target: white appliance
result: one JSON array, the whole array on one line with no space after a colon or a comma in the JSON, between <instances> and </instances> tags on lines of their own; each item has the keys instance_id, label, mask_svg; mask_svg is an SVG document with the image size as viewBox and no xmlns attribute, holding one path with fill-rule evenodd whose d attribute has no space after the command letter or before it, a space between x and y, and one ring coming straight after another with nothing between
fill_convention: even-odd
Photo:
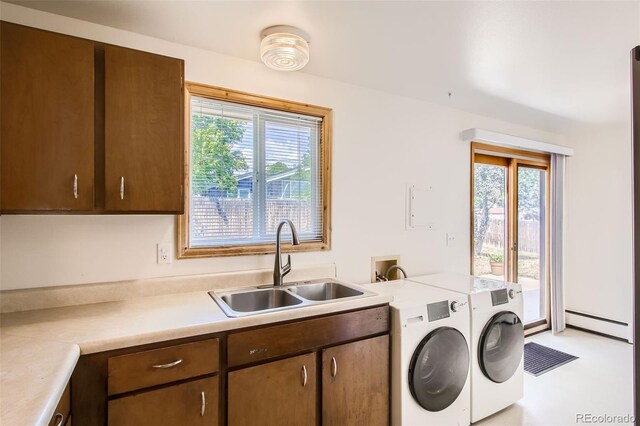
<instances>
[{"instance_id":1,"label":"white appliance","mask_svg":"<svg viewBox=\"0 0 640 426\"><path fill-rule=\"evenodd\" d=\"M471 313L471 423L476 422L505 408L523 397L524 365L524 329L521 319L523 315L523 302L521 285L517 284L459 274L446 273L408 278L415 282L467 294Z\"/></svg>"},{"instance_id":2,"label":"white appliance","mask_svg":"<svg viewBox=\"0 0 640 426\"><path fill-rule=\"evenodd\" d=\"M373 284L370 288L379 293L391 295L394 301L390 302L391 318L391 334L392 424L397 426L440 425L470 425L470 392L469 373L470 347L469 313L466 296L454 292L438 289L404 280L397 280L381 284Z\"/></svg>"}]
</instances>

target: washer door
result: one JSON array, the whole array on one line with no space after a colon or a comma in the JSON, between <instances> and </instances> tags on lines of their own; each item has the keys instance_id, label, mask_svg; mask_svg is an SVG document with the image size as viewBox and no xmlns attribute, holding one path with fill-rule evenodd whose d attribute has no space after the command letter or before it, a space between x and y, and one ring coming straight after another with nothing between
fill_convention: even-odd
<instances>
[{"instance_id":1,"label":"washer door","mask_svg":"<svg viewBox=\"0 0 640 426\"><path fill-rule=\"evenodd\" d=\"M494 315L484 328L479 340L478 357L480 367L485 376L494 382L501 383L506 381L511 378L518 368L523 357L524 345L524 332L523 325L519 317L515 313L508 311L504 311Z\"/></svg>"},{"instance_id":2,"label":"washer door","mask_svg":"<svg viewBox=\"0 0 640 426\"><path fill-rule=\"evenodd\" d=\"M420 343L415 350L409 366L408 378L410 391L414 398L424 409L434 412L440 411L448 407L455 401L465 385L469 368L469 349L465 338L458 330L448 327L441 327L428 334Z\"/></svg>"}]
</instances>

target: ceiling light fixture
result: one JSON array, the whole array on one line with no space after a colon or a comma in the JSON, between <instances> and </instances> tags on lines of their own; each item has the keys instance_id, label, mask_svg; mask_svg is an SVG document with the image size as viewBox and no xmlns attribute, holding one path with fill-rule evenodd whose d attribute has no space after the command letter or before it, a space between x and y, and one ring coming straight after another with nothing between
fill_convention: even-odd
<instances>
[{"instance_id":1,"label":"ceiling light fixture","mask_svg":"<svg viewBox=\"0 0 640 426\"><path fill-rule=\"evenodd\" d=\"M263 62L266 66L272 69L282 71L295 71L304 67L309 62L309 36L303 31L295 27L283 25L269 27L262 31L261 38L260 54Z\"/></svg>"}]
</instances>

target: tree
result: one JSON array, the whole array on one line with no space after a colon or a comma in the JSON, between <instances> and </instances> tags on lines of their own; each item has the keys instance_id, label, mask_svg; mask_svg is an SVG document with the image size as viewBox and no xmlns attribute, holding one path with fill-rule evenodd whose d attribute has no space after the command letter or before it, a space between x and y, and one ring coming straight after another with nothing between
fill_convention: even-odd
<instances>
[{"instance_id":1,"label":"tree","mask_svg":"<svg viewBox=\"0 0 640 426\"><path fill-rule=\"evenodd\" d=\"M544 184L544 180L540 179L540 170L522 167L518 171L518 201L519 219L540 220L541 184Z\"/></svg>"},{"instance_id":2,"label":"tree","mask_svg":"<svg viewBox=\"0 0 640 426\"><path fill-rule=\"evenodd\" d=\"M485 235L489 226L489 209L495 206L500 206L504 207L506 168L482 164L475 164L474 171L474 251L476 255L481 255Z\"/></svg>"},{"instance_id":3,"label":"tree","mask_svg":"<svg viewBox=\"0 0 640 426\"><path fill-rule=\"evenodd\" d=\"M474 251L476 255L480 255L482 251L484 240L490 221L489 210L494 207L505 207L505 192L506 168L482 164L475 164L474 171ZM540 212L541 194L544 189L540 187L545 183L540 177L540 170L522 167L518 169L518 212L519 219L526 219L539 220Z\"/></svg>"},{"instance_id":4,"label":"tree","mask_svg":"<svg viewBox=\"0 0 640 426\"><path fill-rule=\"evenodd\" d=\"M241 152L232 148L243 139L244 130L240 121L222 118L199 115L192 115L191 155L192 179L191 183L193 192L199 195L206 195L208 190L213 187L232 193L236 191L238 183L234 173L247 169L247 163Z\"/></svg>"},{"instance_id":5,"label":"tree","mask_svg":"<svg viewBox=\"0 0 640 426\"><path fill-rule=\"evenodd\" d=\"M267 166L266 169L267 176L270 176L289 170L289 167L285 164L280 161Z\"/></svg>"}]
</instances>

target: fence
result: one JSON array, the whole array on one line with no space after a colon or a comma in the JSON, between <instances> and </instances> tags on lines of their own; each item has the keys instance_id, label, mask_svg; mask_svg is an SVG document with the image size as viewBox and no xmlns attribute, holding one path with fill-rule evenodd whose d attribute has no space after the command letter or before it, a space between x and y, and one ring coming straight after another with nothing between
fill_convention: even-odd
<instances>
[{"instance_id":1,"label":"fence","mask_svg":"<svg viewBox=\"0 0 640 426\"><path fill-rule=\"evenodd\" d=\"M221 198L191 195L190 224L191 243L196 245L213 240L217 241L224 240L249 240L253 238L253 200L240 198ZM275 233L275 228L282 219L291 219L299 232L313 232L312 209L310 200L272 199L267 199L266 204L266 233Z\"/></svg>"},{"instance_id":2,"label":"fence","mask_svg":"<svg viewBox=\"0 0 640 426\"><path fill-rule=\"evenodd\" d=\"M540 253L540 222L537 220L519 220L518 225L518 247L521 252L536 253ZM491 247L504 249L505 233L504 218L490 218L489 222L489 226L484 239L484 244Z\"/></svg>"}]
</instances>

